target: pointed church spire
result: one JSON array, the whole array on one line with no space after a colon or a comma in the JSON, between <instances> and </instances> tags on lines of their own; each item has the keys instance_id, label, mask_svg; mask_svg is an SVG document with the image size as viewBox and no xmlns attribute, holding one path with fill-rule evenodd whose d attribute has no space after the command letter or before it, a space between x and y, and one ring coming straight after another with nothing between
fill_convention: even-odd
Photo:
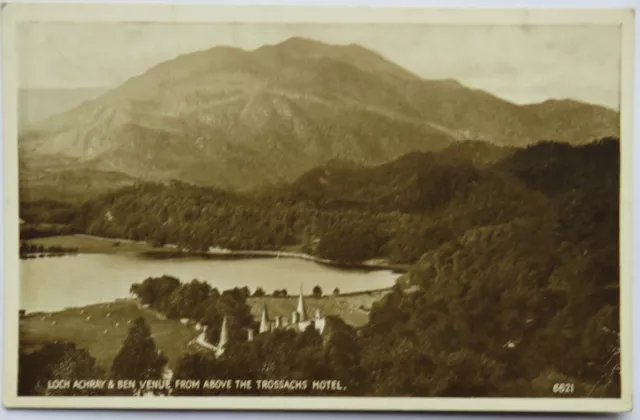
<instances>
[{"instance_id":1,"label":"pointed church spire","mask_svg":"<svg viewBox=\"0 0 640 420\"><path fill-rule=\"evenodd\" d=\"M264 305L262 313L261 321L259 329L259 333L269 332L269 321L267 311L267 307L268 306Z\"/></svg>"},{"instance_id":2,"label":"pointed church spire","mask_svg":"<svg viewBox=\"0 0 640 420\"><path fill-rule=\"evenodd\" d=\"M229 338L228 335L228 331L227 318L228 317L224 316L222 324L218 346L219 349L224 349L224 348L228 342Z\"/></svg>"},{"instance_id":3,"label":"pointed church spire","mask_svg":"<svg viewBox=\"0 0 640 420\"><path fill-rule=\"evenodd\" d=\"M297 311L299 315L299 321L302 322L307 320L306 308L304 303L302 287L302 283L300 286L300 292L298 302Z\"/></svg>"}]
</instances>

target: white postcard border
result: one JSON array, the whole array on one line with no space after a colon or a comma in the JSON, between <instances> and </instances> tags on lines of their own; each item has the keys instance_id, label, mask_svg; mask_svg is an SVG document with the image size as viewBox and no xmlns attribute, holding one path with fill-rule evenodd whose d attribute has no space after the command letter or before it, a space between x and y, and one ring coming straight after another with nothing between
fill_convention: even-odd
<instances>
[{"instance_id":1,"label":"white postcard border","mask_svg":"<svg viewBox=\"0 0 640 420\"><path fill-rule=\"evenodd\" d=\"M423 411L583 412L621 412L631 410L632 358L631 294L632 242L631 238L633 161L633 95L634 11L629 9L462 9L346 6L240 6L156 4L35 4L13 3L3 5L1 16L2 21L4 189L4 334L3 403L8 407L51 408L90 408L256 410ZM569 399L527 398L317 397L21 397L17 396L18 322L19 269L17 256L19 239L18 225L17 104L17 53L14 41L16 24L23 21L90 22L207 22L370 23L491 24L618 24L622 26L621 105L620 283L621 299L621 399L573 398Z\"/></svg>"}]
</instances>

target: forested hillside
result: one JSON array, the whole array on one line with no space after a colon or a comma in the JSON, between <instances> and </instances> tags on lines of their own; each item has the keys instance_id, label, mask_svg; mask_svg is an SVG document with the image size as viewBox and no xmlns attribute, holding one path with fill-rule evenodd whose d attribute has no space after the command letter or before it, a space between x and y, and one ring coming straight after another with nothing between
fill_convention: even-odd
<instances>
[{"instance_id":1,"label":"forested hillside","mask_svg":"<svg viewBox=\"0 0 640 420\"><path fill-rule=\"evenodd\" d=\"M521 149L486 149L471 145L439 152L415 152L378 167L363 167L336 161L312 170L289 185L258 194L244 195L179 183L141 184L110 193L75 208L48 209L55 221L68 221L76 231L178 246L201 251L213 246L235 249L297 249L341 262L359 262L373 257L414 264L389 295L373 307L368 324L357 333L348 335L349 359L357 360L354 389L377 395L466 396L551 396L554 382L576 383L575 396L619 396L619 375L619 140L607 138L580 146L544 142ZM278 344L267 339L239 346L227 362L187 360L183 363L231 363L223 369L238 369L240 365L260 370L250 352L261 352L263 358L277 353ZM311 376L318 372L331 353L310 351L295 365ZM153 298L151 304L159 310L187 314L203 305ZM198 284L180 286L176 279L168 279L175 296L189 295ZM212 341L224 310L208 314ZM300 373L275 356L276 374ZM243 304L236 307L241 328L251 324ZM34 207L24 206L23 216L40 220ZM297 338L281 336L295 347ZM144 296L144 284L135 291ZM202 320L203 314L188 315Z\"/></svg>"},{"instance_id":2,"label":"forested hillside","mask_svg":"<svg viewBox=\"0 0 640 420\"><path fill-rule=\"evenodd\" d=\"M377 395L496 396L551 396L554 382L576 383L576 396L619 396L619 272L618 223L619 145L611 139L578 148L548 143L517 152L499 165L512 172L529 187L542 192L551 199L548 210L531 217L520 217L508 222L475 227L422 256L401 284L373 309L369 324L364 331L367 352L363 363L373 376Z\"/></svg>"},{"instance_id":3,"label":"forested hillside","mask_svg":"<svg viewBox=\"0 0 640 420\"><path fill-rule=\"evenodd\" d=\"M293 246L326 258L352 262L378 257L401 263L415 262L422 254L460 236L471 228L505 224L523 218L543 218L565 228L564 235L601 236L600 217L610 217L610 210L615 208L618 183L617 155L619 147L616 139L606 139L583 146L543 143L506 153L494 163L478 163L477 153L413 152L383 166L360 167L342 162L333 162L308 172L292 184L252 195L245 195L175 182L139 184L106 194L75 208L75 214L71 217L67 206L53 212L50 203L39 203L35 206L24 205L22 211L27 221L43 221L36 213L44 204L57 223L72 220L74 230L98 235L148 241L158 244L174 244L194 251L216 246L233 249L279 249ZM584 214L584 207L590 208L593 214Z\"/></svg>"}]
</instances>

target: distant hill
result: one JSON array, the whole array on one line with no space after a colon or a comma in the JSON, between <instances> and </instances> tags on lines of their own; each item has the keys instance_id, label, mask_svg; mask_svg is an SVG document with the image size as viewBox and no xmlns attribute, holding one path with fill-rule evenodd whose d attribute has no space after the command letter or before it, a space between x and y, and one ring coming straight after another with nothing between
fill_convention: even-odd
<instances>
[{"instance_id":1,"label":"distant hill","mask_svg":"<svg viewBox=\"0 0 640 420\"><path fill-rule=\"evenodd\" d=\"M483 91L468 88L453 80L424 80L374 52L357 45L331 45L294 37L282 43L249 51L224 47L183 55L160 64L99 97L35 125L20 137L21 160L25 168L54 156L68 158L70 167L80 165L98 171L115 171L144 181L175 179L194 184L237 190L254 189L294 180L310 169L337 159L361 165L379 165L412 151L436 151L465 140L481 140L495 145L519 147L543 140L580 144L605 135L618 135L618 113L602 107L570 101L554 101L520 107Z\"/></svg>"}]
</instances>

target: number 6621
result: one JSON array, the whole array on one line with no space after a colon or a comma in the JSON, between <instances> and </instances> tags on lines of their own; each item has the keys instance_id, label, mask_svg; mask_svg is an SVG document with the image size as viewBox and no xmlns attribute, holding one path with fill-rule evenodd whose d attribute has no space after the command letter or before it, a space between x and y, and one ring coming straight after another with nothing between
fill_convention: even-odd
<instances>
[{"instance_id":1,"label":"number 6621","mask_svg":"<svg viewBox=\"0 0 640 420\"><path fill-rule=\"evenodd\" d=\"M574 391L574 384L572 383L557 383L553 385L553 393L568 394L573 393Z\"/></svg>"}]
</instances>

